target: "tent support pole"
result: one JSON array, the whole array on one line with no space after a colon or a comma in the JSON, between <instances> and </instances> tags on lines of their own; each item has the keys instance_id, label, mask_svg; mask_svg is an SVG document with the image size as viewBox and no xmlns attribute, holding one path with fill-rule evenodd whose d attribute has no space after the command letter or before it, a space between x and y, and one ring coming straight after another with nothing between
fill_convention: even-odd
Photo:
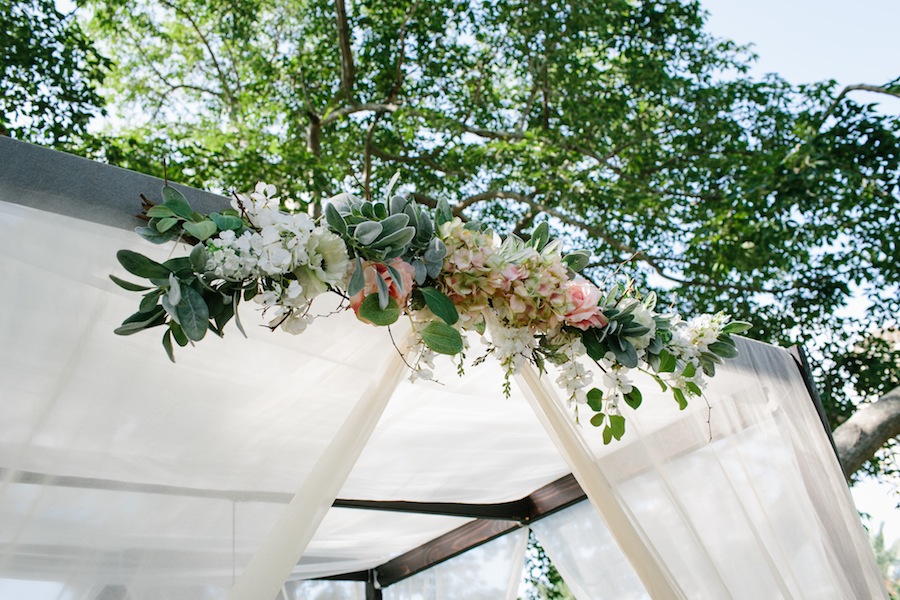
<instances>
[{"instance_id":1,"label":"tent support pole","mask_svg":"<svg viewBox=\"0 0 900 600\"><path fill-rule=\"evenodd\" d=\"M684 600L685 596L672 575L656 553L648 547L616 496L611 483L596 463L592 452L581 436L573 420L552 391L541 381L540 376L530 363L526 363L516 377L517 383L528 400L534 412L572 471L575 478L607 526L614 539L630 562L651 598L655 600Z\"/></svg>"},{"instance_id":2,"label":"tent support pole","mask_svg":"<svg viewBox=\"0 0 900 600\"><path fill-rule=\"evenodd\" d=\"M237 579L228 596L228 600L258 600L276 597L283 584L287 580L334 501L369 439L387 404L404 375L407 367L402 352L389 352L390 356L378 371L383 375L371 383L310 472L256 553ZM404 354L410 346L411 335L399 347Z\"/></svg>"}]
</instances>

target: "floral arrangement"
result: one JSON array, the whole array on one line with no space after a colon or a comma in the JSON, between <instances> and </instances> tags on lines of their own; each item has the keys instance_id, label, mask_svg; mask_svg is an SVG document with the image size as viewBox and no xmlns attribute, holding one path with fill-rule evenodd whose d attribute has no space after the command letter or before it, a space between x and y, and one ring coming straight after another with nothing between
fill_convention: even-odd
<instances>
[{"instance_id":1,"label":"floral arrangement","mask_svg":"<svg viewBox=\"0 0 900 600\"><path fill-rule=\"evenodd\" d=\"M603 428L604 443L621 438L626 428L621 403L637 408L643 397L628 375L632 369L645 370L685 408L690 397L700 396L717 363L737 355L732 335L749 329L749 324L730 321L726 314L704 315L685 321L676 314L658 311L655 293L643 297L630 285L613 285L604 291L579 274L591 256L582 250L564 254L558 241L550 241L548 224L538 225L527 242L512 234L503 240L479 223L454 217L446 201L431 210L402 195L391 195L396 175L382 202L342 193L327 202L323 220L281 210L275 187L259 183L252 194L234 196L231 209L206 215L194 212L181 193L166 184L160 205L144 202L148 225L136 229L144 238L157 243L178 240L194 245L189 255L158 263L134 251L121 250L116 257L127 272L150 281L148 287L110 276L123 289L144 293L138 310L115 331L123 336L158 326L166 327L161 343L174 362L173 342L181 347L204 338L208 330L223 336L225 325L233 319L243 334L237 308L242 300L260 304L270 327L299 335L315 317L309 312L314 297L327 292L339 294L344 308L353 310L360 321L376 326L389 326L406 314L418 340L411 356L412 378L431 378L435 354L453 355L463 370L467 343L462 331L479 332L487 345L487 353L474 360L476 365L492 354L505 370L504 393L510 394L510 378L528 360L544 372L552 365L572 407L589 407L591 424ZM593 360L604 374L596 388L582 358Z\"/></svg>"}]
</instances>

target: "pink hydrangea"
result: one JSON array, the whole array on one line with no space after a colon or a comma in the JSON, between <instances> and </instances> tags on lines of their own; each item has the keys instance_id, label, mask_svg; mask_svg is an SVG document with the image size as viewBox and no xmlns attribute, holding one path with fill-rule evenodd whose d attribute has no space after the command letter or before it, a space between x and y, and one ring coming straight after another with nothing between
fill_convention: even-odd
<instances>
[{"instance_id":1,"label":"pink hydrangea","mask_svg":"<svg viewBox=\"0 0 900 600\"><path fill-rule=\"evenodd\" d=\"M359 309L365 298L371 294L377 293L378 287L375 277L380 277L387 285L390 297L395 299L401 310L405 305L413 287L414 267L399 258L395 258L389 265L401 274L403 293L388 274L388 269L385 264L366 261L363 264L364 285L362 290L350 298L350 305L360 320L367 322L367 320L359 317Z\"/></svg>"},{"instance_id":2,"label":"pink hydrangea","mask_svg":"<svg viewBox=\"0 0 900 600\"><path fill-rule=\"evenodd\" d=\"M603 293L595 286L585 279L575 279L567 282L565 288L566 295L571 307L565 315L565 324L584 330L594 327L602 327L608 324L608 320L603 314L599 306Z\"/></svg>"}]
</instances>

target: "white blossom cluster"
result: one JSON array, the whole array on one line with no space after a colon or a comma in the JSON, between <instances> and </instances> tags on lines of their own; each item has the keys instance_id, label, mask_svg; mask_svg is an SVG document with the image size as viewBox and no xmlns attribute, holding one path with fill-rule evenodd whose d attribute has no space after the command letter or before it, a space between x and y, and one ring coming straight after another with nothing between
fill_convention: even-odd
<instances>
[{"instance_id":1,"label":"white blossom cluster","mask_svg":"<svg viewBox=\"0 0 900 600\"><path fill-rule=\"evenodd\" d=\"M624 396L632 392L633 386L631 381L627 374L629 369L615 365L608 369L604 374L602 378L603 384L607 392L604 396L604 412L607 414L620 414L619 408L619 404L624 398Z\"/></svg>"},{"instance_id":2,"label":"white blossom cluster","mask_svg":"<svg viewBox=\"0 0 900 600\"><path fill-rule=\"evenodd\" d=\"M345 246L340 237L324 227L317 226L306 213L287 214L280 211L275 186L259 183L250 195L238 195L232 202L232 206L244 214L255 229L245 231L238 237L234 231L224 231L207 242L207 271L221 278L236 282L258 277L262 282L262 290L254 299L266 309L271 317L270 326L279 326L291 333L301 333L311 320L304 311L314 297L345 281L351 263Z\"/></svg>"},{"instance_id":3,"label":"white blossom cluster","mask_svg":"<svg viewBox=\"0 0 900 600\"><path fill-rule=\"evenodd\" d=\"M490 341L484 340L491 346L492 352L503 368L506 376L505 381L505 386L509 386L509 381L512 375L516 374L524 363L530 361L537 342L534 334L529 327L516 328L505 326L495 319L487 319L487 329L490 336Z\"/></svg>"},{"instance_id":4,"label":"white blossom cluster","mask_svg":"<svg viewBox=\"0 0 900 600\"><path fill-rule=\"evenodd\" d=\"M587 391L593 380L593 372L586 368L579 358L586 354L586 349L579 336L575 335L566 335L561 333L550 342L558 348L555 352L558 357L554 362L557 368L558 375L555 382L564 390L570 407L587 403Z\"/></svg>"}]
</instances>

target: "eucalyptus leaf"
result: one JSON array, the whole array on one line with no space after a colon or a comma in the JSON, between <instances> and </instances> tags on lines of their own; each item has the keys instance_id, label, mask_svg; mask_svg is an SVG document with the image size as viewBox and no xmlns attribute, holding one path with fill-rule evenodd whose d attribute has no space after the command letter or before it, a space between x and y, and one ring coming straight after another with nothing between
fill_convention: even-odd
<instances>
[{"instance_id":1,"label":"eucalyptus leaf","mask_svg":"<svg viewBox=\"0 0 900 600\"><path fill-rule=\"evenodd\" d=\"M708 345L708 350L719 357L726 358L734 358L738 356L738 353L735 346L718 341Z\"/></svg>"},{"instance_id":2,"label":"eucalyptus leaf","mask_svg":"<svg viewBox=\"0 0 900 600\"><path fill-rule=\"evenodd\" d=\"M745 332L752 328L752 324L747 322L739 321L734 321L723 327L722 332L726 334L737 334Z\"/></svg>"},{"instance_id":3,"label":"eucalyptus leaf","mask_svg":"<svg viewBox=\"0 0 900 600\"><path fill-rule=\"evenodd\" d=\"M223 231L229 231L227 230L238 231L245 225L242 219L236 216L226 215L215 213L209 214L209 219L215 224L218 230Z\"/></svg>"},{"instance_id":4,"label":"eucalyptus leaf","mask_svg":"<svg viewBox=\"0 0 900 600\"><path fill-rule=\"evenodd\" d=\"M109 275L109 278L120 287L126 290L135 292L144 291L152 289L151 287L135 284L117 277L114 275Z\"/></svg>"},{"instance_id":5,"label":"eucalyptus leaf","mask_svg":"<svg viewBox=\"0 0 900 600\"><path fill-rule=\"evenodd\" d=\"M382 235L384 236L389 235L402 229L409 224L409 217L405 213L400 212L384 219L380 223L382 227Z\"/></svg>"},{"instance_id":6,"label":"eucalyptus leaf","mask_svg":"<svg viewBox=\"0 0 900 600\"><path fill-rule=\"evenodd\" d=\"M145 313L153 312L158 303L162 290L156 289L144 295L139 306L139 311Z\"/></svg>"},{"instance_id":7,"label":"eucalyptus leaf","mask_svg":"<svg viewBox=\"0 0 900 600\"><path fill-rule=\"evenodd\" d=\"M167 329L163 336L162 340L162 344L171 362L175 363L174 352L172 344L172 336L171 329Z\"/></svg>"},{"instance_id":8,"label":"eucalyptus leaf","mask_svg":"<svg viewBox=\"0 0 900 600\"><path fill-rule=\"evenodd\" d=\"M547 222L543 221L534 230L531 237L530 244L538 251L542 250L549 240L549 226Z\"/></svg>"},{"instance_id":9,"label":"eucalyptus leaf","mask_svg":"<svg viewBox=\"0 0 900 600\"><path fill-rule=\"evenodd\" d=\"M415 236L415 229L411 227L404 227L398 231L381 237L371 244L372 248L377 249L392 247L402 249L406 247Z\"/></svg>"},{"instance_id":10,"label":"eucalyptus leaf","mask_svg":"<svg viewBox=\"0 0 900 600\"><path fill-rule=\"evenodd\" d=\"M403 276L395 267L388 263L387 268L391 278L396 286L398 291L400 295L404 295L408 291L404 288L406 287L403 281Z\"/></svg>"},{"instance_id":11,"label":"eucalyptus leaf","mask_svg":"<svg viewBox=\"0 0 900 600\"><path fill-rule=\"evenodd\" d=\"M163 205L158 205L150 207L145 213L148 217L155 218L165 218L174 217L175 215L171 207Z\"/></svg>"},{"instance_id":12,"label":"eucalyptus leaf","mask_svg":"<svg viewBox=\"0 0 900 600\"><path fill-rule=\"evenodd\" d=\"M206 248L203 243L194 245L189 256L190 264L195 273L202 273L206 272L207 268L208 257Z\"/></svg>"},{"instance_id":13,"label":"eucalyptus leaf","mask_svg":"<svg viewBox=\"0 0 900 600\"><path fill-rule=\"evenodd\" d=\"M149 313L139 312L132 315L124 321L122 325L113 332L119 335L129 335L153 327L163 324L165 321L165 312L161 307Z\"/></svg>"},{"instance_id":14,"label":"eucalyptus leaf","mask_svg":"<svg viewBox=\"0 0 900 600\"><path fill-rule=\"evenodd\" d=\"M129 272L140 277L151 279L168 279L168 276L171 272L168 268L134 251L122 249L117 252L117 258L121 265Z\"/></svg>"},{"instance_id":15,"label":"eucalyptus leaf","mask_svg":"<svg viewBox=\"0 0 900 600\"><path fill-rule=\"evenodd\" d=\"M178 279L173 272L169 277L169 290L167 294L168 300L172 306L177 306L181 301L181 287Z\"/></svg>"},{"instance_id":16,"label":"eucalyptus leaf","mask_svg":"<svg viewBox=\"0 0 900 600\"><path fill-rule=\"evenodd\" d=\"M348 227L346 222L338 210L333 203L330 203L325 206L325 214L326 222L332 230L341 235L345 235L348 231Z\"/></svg>"},{"instance_id":17,"label":"eucalyptus leaf","mask_svg":"<svg viewBox=\"0 0 900 600\"><path fill-rule=\"evenodd\" d=\"M393 195L390 199L390 210L391 214L399 214L404 212L407 206L412 202L405 197L401 195Z\"/></svg>"},{"instance_id":18,"label":"eucalyptus leaf","mask_svg":"<svg viewBox=\"0 0 900 600\"><path fill-rule=\"evenodd\" d=\"M585 251L575 251L564 256L563 260L571 270L577 273L584 269L589 264L591 255Z\"/></svg>"},{"instance_id":19,"label":"eucalyptus leaf","mask_svg":"<svg viewBox=\"0 0 900 600\"><path fill-rule=\"evenodd\" d=\"M414 269L414 280L416 284L420 286L424 284L428 274L426 267L422 260L418 259L414 259L411 263Z\"/></svg>"},{"instance_id":20,"label":"eucalyptus leaf","mask_svg":"<svg viewBox=\"0 0 900 600\"><path fill-rule=\"evenodd\" d=\"M146 226L139 226L134 228L134 230L139 236L148 241L155 244L161 244L172 240L175 236L171 232L161 233L154 228Z\"/></svg>"},{"instance_id":21,"label":"eucalyptus leaf","mask_svg":"<svg viewBox=\"0 0 900 600\"><path fill-rule=\"evenodd\" d=\"M428 276L435 279L439 276L442 269L443 264L441 261L431 262L426 261L425 265L426 271Z\"/></svg>"},{"instance_id":22,"label":"eucalyptus leaf","mask_svg":"<svg viewBox=\"0 0 900 600\"><path fill-rule=\"evenodd\" d=\"M162 188L162 196L164 203L163 205L168 208L177 215L185 219L191 219L193 212L189 204L182 193L171 186L167 185Z\"/></svg>"},{"instance_id":23,"label":"eucalyptus leaf","mask_svg":"<svg viewBox=\"0 0 900 600\"><path fill-rule=\"evenodd\" d=\"M638 358L635 347L630 343L623 340L622 349L613 348L613 352L614 352L618 361L624 366L628 368L636 368L638 365Z\"/></svg>"},{"instance_id":24,"label":"eucalyptus leaf","mask_svg":"<svg viewBox=\"0 0 900 600\"><path fill-rule=\"evenodd\" d=\"M185 335L192 341L198 341L203 339L208 328L209 314L208 306L199 292L188 286L183 286L181 302L175 308L179 318L179 323L184 331Z\"/></svg>"},{"instance_id":25,"label":"eucalyptus leaf","mask_svg":"<svg viewBox=\"0 0 900 600\"><path fill-rule=\"evenodd\" d=\"M354 232L355 239L362 245L367 246L371 244L377 240L383 231L382 225L376 221L365 221L357 226Z\"/></svg>"},{"instance_id":26,"label":"eucalyptus leaf","mask_svg":"<svg viewBox=\"0 0 900 600\"><path fill-rule=\"evenodd\" d=\"M175 225L179 223L179 219L172 217L166 217L168 218L163 218L158 221L155 226L156 230L160 232L160 233L164 233L172 229Z\"/></svg>"},{"instance_id":27,"label":"eucalyptus leaf","mask_svg":"<svg viewBox=\"0 0 900 600\"><path fill-rule=\"evenodd\" d=\"M169 326L171 332L175 341L180 347L184 347L188 345L190 341L185 334L183 330L178 323L174 321L170 321Z\"/></svg>"},{"instance_id":28,"label":"eucalyptus leaf","mask_svg":"<svg viewBox=\"0 0 900 600\"><path fill-rule=\"evenodd\" d=\"M385 190L385 200L391 197L391 193L396 183L399 179L400 175L400 171L396 171L391 178Z\"/></svg>"},{"instance_id":29,"label":"eucalyptus leaf","mask_svg":"<svg viewBox=\"0 0 900 600\"><path fill-rule=\"evenodd\" d=\"M240 301L240 292L235 292L233 298L232 304L234 308L234 316L235 324L238 329L245 339L247 336L239 316L238 306Z\"/></svg>"},{"instance_id":30,"label":"eucalyptus leaf","mask_svg":"<svg viewBox=\"0 0 900 600\"><path fill-rule=\"evenodd\" d=\"M443 241L437 238L433 238L429 243L423 257L426 262L441 262L446 257L447 249Z\"/></svg>"},{"instance_id":31,"label":"eucalyptus leaf","mask_svg":"<svg viewBox=\"0 0 900 600\"><path fill-rule=\"evenodd\" d=\"M193 275L194 272L192 263L189 257L182 257L184 256L170 259L164 262L163 266L178 275L185 277Z\"/></svg>"},{"instance_id":32,"label":"eucalyptus leaf","mask_svg":"<svg viewBox=\"0 0 900 600\"><path fill-rule=\"evenodd\" d=\"M376 274L375 278L378 300L380 308L384 310L387 306L390 299L388 286L380 274Z\"/></svg>"},{"instance_id":33,"label":"eucalyptus leaf","mask_svg":"<svg viewBox=\"0 0 900 600\"><path fill-rule=\"evenodd\" d=\"M363 290L365 284L363 263L361 258L356 257L354 269L348 284L347 292L349 296L354 296ZM245 300L249 299L245 295Z\"/></svg>"},{"instance_id":34,"label":"eucalyptus leaf","mask_svg":"<svg viewBox=\"0 0 900 600\"><path fill-rule=\"evenodd\" d=\"M449 204L445 198L440 198L437 203L437 206L435 214L435 224L438 228L445 223L452 221L453 217Z\"/></svg>"},{"instance_id":35,"label":"eucalyptus leaf","mask_svg":"<svg viewBox=\"0 0 900 600\"><path fill-rule=\"evenodd\" d=\"M195 223L185 223L182 228L189 234L202 242L215 234L218 230L216 224L210 220L206 220Z\"/></svg>"}]
</instances>

